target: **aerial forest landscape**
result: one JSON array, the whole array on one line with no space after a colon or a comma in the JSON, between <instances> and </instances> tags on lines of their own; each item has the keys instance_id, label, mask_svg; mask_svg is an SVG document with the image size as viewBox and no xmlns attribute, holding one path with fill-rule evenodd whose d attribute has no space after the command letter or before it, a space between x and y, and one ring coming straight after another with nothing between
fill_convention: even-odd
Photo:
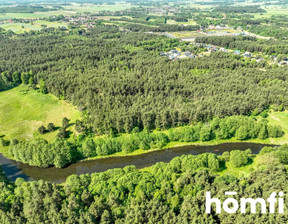
<instances>
[{"instance_id":1,"label":"aerial forest landscape","mask_svg":"<svg viewBox=\"0 0 288 224\"><path fill-rule=\"evenodd\" d=\"M0 0L0 224L94 224L145 224L221 224L288 223L288 0L159 0L71 0Z\"/></svg>"}]
</instances>

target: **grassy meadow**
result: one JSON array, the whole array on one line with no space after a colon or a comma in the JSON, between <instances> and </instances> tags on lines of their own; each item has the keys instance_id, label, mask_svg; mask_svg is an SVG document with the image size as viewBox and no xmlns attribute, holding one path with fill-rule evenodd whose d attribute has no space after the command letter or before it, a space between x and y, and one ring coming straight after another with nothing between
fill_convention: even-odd
<instances>
[{"instance_id":1,"label":"grassy meadow","mask_svg":"<svg viewBox=\"0 0 288 224\"><path fill-rule=\"evenodd\" d=\"M35 13L0 13L0 20L11 19L15 18L18 19L31 19L38 18L49 17L49 15L48 14L44 12L45 13L37 13L39 14Z\"/></svg>"},{"instance_id":2,"label":"grassy meadow","mask_svg":"<svg viewBox=\"0 0 288 224\"><path fill-rule=\"evenodd\" d=\"M43 20L36 20L38 21L33 21L33 25L32 23L17 23L11 22L13 23L7 22L9 23L0 24L0 28L2 28L6 30L11 30L16 33L22 33L26 31L36 30L40 30L43 29L42 25L46 25L48 27L54 27L56 28L60 26L62 27L63 26L67 27L67 24L60 22L51 22Z\"/></svg>"},{"instance_id":3,"label":"grassy meadow","mask_svg":"<svg viewBox=\"0 0 288 224\"><path fill-rule=\"evenodd\" d=\"M169 33L178 38L182 38L197 37L206 36L205 34L194 31L180 31L178 32L169 32Z\"/></svg>"},{"instance_id":4,"label":"grassy meadow","mask_svg":"<svg viewBox=\"0 0 288 224\"><path fill-rule=\"evenodd\" d=\"M188 22L177 22L174 20L170 20L172 19L168 20L167 19L167 24L171 24L175 25L175 24L179 25L183 24L184 25L197 25L197 24L194 20L190 19L189 18Z\"/></svg>"},{"instance_id":5,"label":"grassy meadow","mask_svg":"<svg viewBox=\"0 0 288 224\"><path fill-rule=\"evenodd\" d=\"M80 13L89 12L91 13L99 11L116 11L128 9L132 7L133 6L129 3L124 3L118 2L113 5L105 4L93 4L87 3L83 4L73 3L63 8L67 11L71 11Z\"/></svg>"},{"instance_id":6,"label":"grassy meadow","mask_svg":"<svg viewBox=\"0 0 288 224\"><path fill-rule=\"evenodd\" d=\"M67 117L73 123L76 119L80 119L80 112L76 110L73 106L64 101L60 101L54 96L50 94L45 95L35 90L28 90L28 87L20 86L6 91L0 92L0 136L6 136L3 138L12 139L29 140L35 137L39 137L47 139L48 141L53 139L57 135L57 131L40 135L37 130L42 125L47 126L48 123L54 123L56 127L61 126L63 117Z\"/></svg>"}]
</instances>

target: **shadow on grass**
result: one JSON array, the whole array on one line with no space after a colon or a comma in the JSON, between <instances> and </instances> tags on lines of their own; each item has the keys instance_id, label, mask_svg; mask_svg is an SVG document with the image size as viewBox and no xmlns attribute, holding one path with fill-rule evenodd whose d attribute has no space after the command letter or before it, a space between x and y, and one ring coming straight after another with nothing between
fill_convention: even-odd
<instances>
[{"instance_id":1,"label":"shadow on grass","mask_svg":"<svg viewBox=\"0 0 288 224\"><path fill-rule=\"evenodd\" d=\"M227 169L226 162L221 160L219 162L219 171L218 169L219 172L223 171Z\"/></svg>"},{"instance_id":2,"label":"shadow on grass","mask_svg":"<svg viewBox=\"0 0 288 224\"><path fill-rule=\"evenodd\" d=\"M245 166L251 165L253 163L253 159L249 157L248 160L248 162Z\"/></svg>"},{"instance_id":3,"label":"shadow on grass","mask_svg":"<svg viewBox=\"0 0 288 224\"><path fill-rule=\"evenodd\" d=\"M66 138L70 138L70 136L74 133L71 131L66 131L67 135Z\"/></svg>"}]
</instances>

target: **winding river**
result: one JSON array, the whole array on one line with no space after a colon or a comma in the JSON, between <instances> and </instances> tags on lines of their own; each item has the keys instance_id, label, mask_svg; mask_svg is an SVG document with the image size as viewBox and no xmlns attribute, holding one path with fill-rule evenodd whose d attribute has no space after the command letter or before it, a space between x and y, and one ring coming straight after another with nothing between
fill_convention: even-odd
<instances>
[{"instance_id":1,"label":"winding river","mask_svg":"<svg viewBox=\"0 0 288 224\"><path fill-rule=\"evenodd\" d=\"M15 181L17 177L21 177L28 181L37 180L41 179L57 183L62 182L71 174L79 174L77 175L88 173L101 172L115 168L122 168L129 165L134 165L139 169L153 165L158 162L169 162L175 157L187 154L195 155L208 152L220 155L225 151L238 150L245 150L249 148L251 149L253 154L258 154L261 149L265 146L271 146L273 145L250 143L224 143L217 145L201 146L193 145L173 148L156 151L152 151L145 154L133 156L115 157L84 161L73 164L65 168L61 169L53 167L49 168L40 168L17 162L11 160L6 158L0 154L0 162L6 175L10 180Z\"/></svg>"}]
</instances>

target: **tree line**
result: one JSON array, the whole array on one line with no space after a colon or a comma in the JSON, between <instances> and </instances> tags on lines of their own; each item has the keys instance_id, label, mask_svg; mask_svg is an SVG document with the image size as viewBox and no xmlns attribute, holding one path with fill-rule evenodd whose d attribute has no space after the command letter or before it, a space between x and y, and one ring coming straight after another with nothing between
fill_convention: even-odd
<instances>
[{"instance_id":1,"label":"tree line","mask_svg":"<svg viewBox=\"0 0 288 224\"><path fill-rule=\"evenodd\" d=\"M215 7L213 10L213 12L232 13L266 13L266 10L263 9L257 6L218 6L220 7Z\"/></svg>"},{"instance_id":2,"label":"tree line","mask_svg":"<svg viewBox=\"0 0 288 224\"><path fill-rule=\"evenodd\" d=\"M129 30L135 32L140 32L138 31L145 32L168 32L187 31L195 31L200 29L200 26L196 25L191 25L183 26L179 25L161 24L157 26L151 26L139 24L135 24L131 23L132 24L127 23L127 24L122 25Z\"/></svg>"},{"instance_id":3,"label":"tree line","mask_svg":"<svg viewBox=\"0 0 288 224\"><path fill-rule=\"evenodd\" d=\"M83 134L77 136L72 141L68 141L58 138L53 142L48 143L46 140L40 139L33 140L29 142L23 141L17 141L10 144L8 156L16 160L33 166L48 167L53 165L61 168L73 162L90 157L110 155L119 152L130 153L138 149L147 150L154 148L160 149L165 147L168 143L174 141L187 142L208 141L215 140L230 139L234 137L238 140L261 139L282 137L284 133L280 127L267 124L267 120L263 119L257 120L251 117L239 116L232 116L222 119L216 118L208 123L199 123L193 126L181 127L174 129L170 129L167 134L160 132L151 132L148 130L140 131L139 127L132 130L131 134L117 137L115 131L111 129L109 138L105 137L92 138Z\"/></svg>"}]
</instances>

